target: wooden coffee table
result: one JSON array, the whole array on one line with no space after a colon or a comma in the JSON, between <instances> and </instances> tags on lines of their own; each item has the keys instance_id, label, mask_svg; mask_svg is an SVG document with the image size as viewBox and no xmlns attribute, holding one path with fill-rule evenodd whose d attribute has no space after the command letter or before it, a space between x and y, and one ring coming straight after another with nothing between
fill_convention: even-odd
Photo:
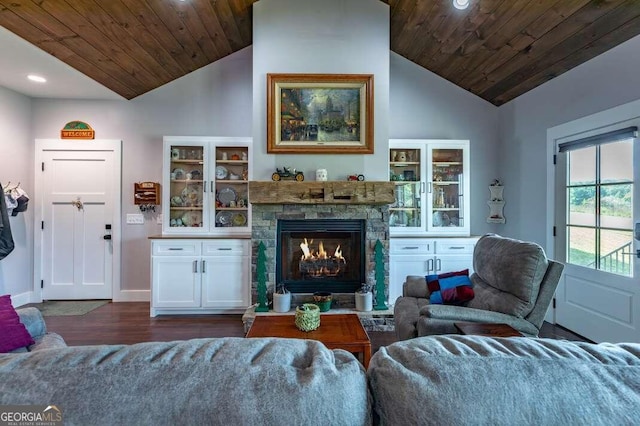
<instances>
[{"instance_id":1,"label":"wooden coffee table","mask_svg":"<svg viewBox=\"0 0 640 426\"><path fill-rule=\"evenodd\" d=\"M484 323L462 322L457 322L453 325L464 335L477 335L493 337L522 337L523 335L512 327L507 324L501 323Z\"/></svg>"},{"instance_id":2,"label":"wooden coffee table","mask_svg":"<svg viewBox=\"0 0 640 426\"><path fill-rule=\"evenodd\" d=\"M362 354L362 363L367 369L371 356L371 343L368 335L362 325L357 314L326 314L321 316L320 327L314 331L306 332L300 331L295 325L293 315L260 315L256 316L246 336L247 338L258 337L275 337L288 338L311 339L321 341L328 349L343 349L355 354Z\"/></svg>"}]
</instances>

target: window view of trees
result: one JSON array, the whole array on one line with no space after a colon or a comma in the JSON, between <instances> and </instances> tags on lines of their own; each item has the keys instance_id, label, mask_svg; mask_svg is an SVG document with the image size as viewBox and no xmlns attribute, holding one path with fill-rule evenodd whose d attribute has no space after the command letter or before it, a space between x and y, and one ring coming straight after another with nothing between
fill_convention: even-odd
<instances>
[{"instance_id":1,"label":"window view of trees","mask_svg":"<svg viewBox=\"0 0 640 426\"><path fill-rule=\"evenodd\" d=\"M567 223L568 261L573 264L624 275L632 276L632 258L628 253L632 253L633 193L633 140L618 142L579 149L568 152Z\"/></svg>"}]
</instances>

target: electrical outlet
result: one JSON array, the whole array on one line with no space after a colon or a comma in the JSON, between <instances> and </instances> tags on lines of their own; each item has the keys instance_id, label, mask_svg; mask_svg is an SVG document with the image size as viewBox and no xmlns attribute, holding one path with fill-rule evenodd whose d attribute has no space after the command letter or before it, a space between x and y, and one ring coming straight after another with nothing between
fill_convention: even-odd
<instances>
[{"instance_id":1,"label":"electrical outlet","mask_svg":"<svg viewBox=\"0 0 640 426\"><path fill-rule=\"evenodd\" d=\"M158 214L156 219L156 223L160 225L162 224L163 220L163 216L162 214Z\"/></svg>"},{"instance_id":2,"label":"electrical outlet","mask_svg":"<svg viewBox=\"0 0 640 426\"><path fill-rule=\"evenodd\" d=\"M126 223L129 224L144 224L144 216L141 214L127 214L126 219Z\"/></svg>"}]
</instances>

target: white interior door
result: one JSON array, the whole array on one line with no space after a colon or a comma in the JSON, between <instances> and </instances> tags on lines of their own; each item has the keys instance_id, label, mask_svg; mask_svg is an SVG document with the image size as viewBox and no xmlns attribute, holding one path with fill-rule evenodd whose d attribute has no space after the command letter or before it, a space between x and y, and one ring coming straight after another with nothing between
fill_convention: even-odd
<instances>
[{"instance_id":1,"label":"white interior door","mask_svg":"<svg viewBox=\"0 0 640 426\"><path fill-rule=\"evenodd\" d=\"M115 262L114 252L118 253L119 235L120 150L120 141L100 142L95 141L70 143L63 141L41 142L40 158L41 162L40 187L42 191L41 219L40 268L42 300L113 299L114 271L119 275L119 262Z\"/></svg>"},{"instance_id":2,"label":"white interior door","mask_svg":"<svg viewBox=\"0 0 640 426\"><path fill-rule=\"evenodd\" d=\"M557 227L556 258L566 264L556 295L557 306L556 323L597 342L640 342L640 283L638 279L639 261L635 254L640 245L638 240L634 241L633 226L639 221L638 190L640 149L635 139L630 138L622 140L580 145L558 155L556 175L556 221Z\"/></svg>"}]
</instances>

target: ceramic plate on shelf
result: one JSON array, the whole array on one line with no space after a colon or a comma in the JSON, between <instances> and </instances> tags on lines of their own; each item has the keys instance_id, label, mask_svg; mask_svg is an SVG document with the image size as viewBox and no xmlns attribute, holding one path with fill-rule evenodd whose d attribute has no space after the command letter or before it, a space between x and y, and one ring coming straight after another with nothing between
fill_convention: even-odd
<instances>
[{"instance_id":1,"label":"ceramic plate on shelf","mask_svg":"<svg viewBox=\"0 0 640 426\"><path fill-rule=\"evenodd\" d=\"M190 227L194 227L199 226L200 222L200 215L199 213L194 211L189 211L191 212L186 212L182 217L182 222L184 226Z\"/></svg>"},{"instance_id":2,"label":"ceramic plate on shelf","mask_svg":"<svg viewBox=\"0 0 640 426\"><path fill-rule=\"evenodd\" d=\"M218 223L222 225L227 225L231 223L232 217L232 213L227 211L222 211L216 214L216 223Z\"/></svg>"},{"instance_id":3,"label":"ceramic plate on shelf","mask_svg":"<svg viewBox=\"0 0 640 426\"><path fill-rule=\"evenodd\" d=\"M185 205L189 206L193 206L201 204L200 198L199 198L202 191L200 185L188 185L183 189L182 194L182 198Z\"/></svg>"},{"instance_id":4,"label":"ceramic plate on shelf","mask_svg":"<svg viewBox=\"0 0 640 426\"><path fill-rule=\"evenodd\" d=\"M221 190L220 189L218 196L218 200L226 206L232 201L236 202L237 198L237 195L234 189L228 187Z\"/></svg>"},{"instance_id":5,"label":"ceramic plate on shelf","mask_svg":"<svg viewBox=\"0 0 640 426\"><path fill-rule=\"evenodd\" d=\"M219 180L226 179L226 178L228 174L228 170L223 166L220 165L216 167L215 173L216 179L221 179Z\"/></svg>"},{"instance_id":6,"label":"ceramic plate on shelf","mask_svg":"<svg viewBox=\"0 0 640 426\"><path fill-rule=\"evenodd\" d=\"M245 214L240 212L241 213L235 213L232 218L232 222L234 226L243 226L247 223L247 219Z\"/></svg>"},{"instance_id":7,"label":"ceramic plate on shelf","mask_svg":"<svg viewBox=\"0 0 640 426\"><path fill-rule=\"evenodd\" d=\"M181 168L176 168L171 172L175 174L174 175L176 180L180 180L185 179L185 171Z\"/></svg>"}]
</instances>

